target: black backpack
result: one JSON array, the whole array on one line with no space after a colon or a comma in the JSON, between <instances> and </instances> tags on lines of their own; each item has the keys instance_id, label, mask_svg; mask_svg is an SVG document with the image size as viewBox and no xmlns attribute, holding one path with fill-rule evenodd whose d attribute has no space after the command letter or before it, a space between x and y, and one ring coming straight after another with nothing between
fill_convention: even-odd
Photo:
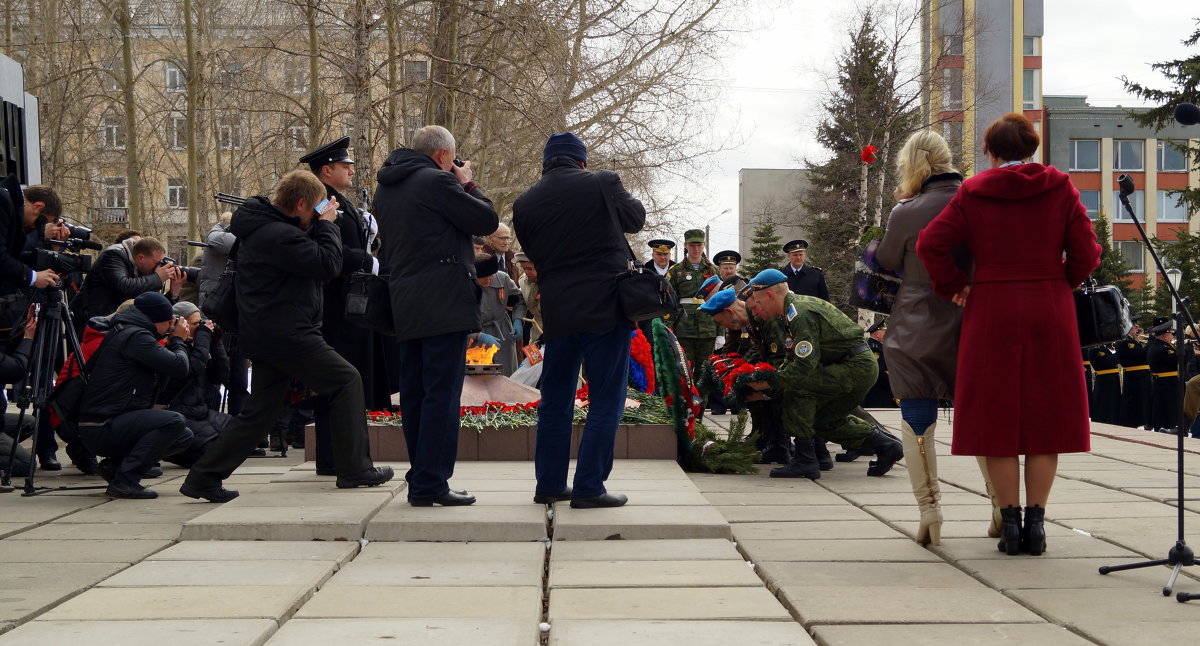
<instances>
[{"instance_id":1,"label":"black backpack","mask_svg":"<svg viewBox=\"0 0 1200 646\"><path fill-rule=\"evenodd\" d=\"M79 373L56 384L48 396L47 404L57 417L60 425L54 430L66 443L73 443L79 439L79 418L85 399L86 387L96 360L107 346L113 345L112 340L125 327L119 326L111 330L101 342L93 356L81 364ZM78 357L71 356L70 362L79 362ZM126 335L124 344L126 346L131 335Z\"/></svg>"}]
</instances>

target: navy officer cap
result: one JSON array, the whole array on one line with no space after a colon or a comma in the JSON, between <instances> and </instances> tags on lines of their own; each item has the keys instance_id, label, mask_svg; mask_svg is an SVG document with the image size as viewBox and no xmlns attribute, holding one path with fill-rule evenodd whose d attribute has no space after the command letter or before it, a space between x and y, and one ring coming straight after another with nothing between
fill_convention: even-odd
<instances>
[{"instance_id":1,"label":"navy officer cap","mask_svg":"<svg viewBox=\"0 0 1200 646\"><path fill-rule=\"evenodd\" d=\"M806 240L798 239L786 243L783 247L783 251L786 253L790 253L795 251L806 250L809 245Z\"/></svg>"},{"instance_id":2,"label":"navy officer cap","mask_svg":"<svg viewBox=\"0 0 1200 646\"><path fill-rule=\"evenodd\" d=\"M348 154L351 139L347 136L330 143L321 146L307 153L298 160L302 163L309 164L315 173L324 165L340 162L354 164L355 162Z\"/></svg>"}]
</instances>

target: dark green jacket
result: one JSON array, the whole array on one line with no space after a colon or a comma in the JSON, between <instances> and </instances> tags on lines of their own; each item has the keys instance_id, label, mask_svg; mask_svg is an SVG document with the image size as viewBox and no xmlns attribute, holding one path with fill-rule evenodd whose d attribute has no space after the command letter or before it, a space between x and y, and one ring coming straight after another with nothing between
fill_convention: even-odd
<instances>
[{"instance_id":1,"label":"dark green jacket","mask_svg":"<svg viewBox=\"0 0 1200 646\"><path fill-rule=\"evenodd\" d=\"M695 295L705 281L718 273L716 266L709 261L705 255L697 266L693 266L686 258L671 267L665 277L675 291L680 304L680 310L667 321L671 326L676 336L680 338L716 338L718 334L718 326L708 314L697 310L702 301L694 300Z\"/></svg>"}]
</instances>

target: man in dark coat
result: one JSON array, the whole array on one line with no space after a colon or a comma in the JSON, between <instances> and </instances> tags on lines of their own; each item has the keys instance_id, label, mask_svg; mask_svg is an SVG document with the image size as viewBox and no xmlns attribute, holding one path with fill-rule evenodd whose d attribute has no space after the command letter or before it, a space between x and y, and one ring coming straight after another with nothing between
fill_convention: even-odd
<instances>
[{"instance_id":1,"label":"man in dark coat","mask_svg":"<svg viewBox=\"0 0 1200 646\"><path fill-rule=\"evenodd\" d=\"M475 497L449 489L457 453L460 405L468 335L482 329L471 236L491 235L500 223L491 202L475 182L469 162L457 162L455 137L442 126L425 126L413 136L412 147L394 150L377 174L378 184L374 202L379 218L396 331L400 352L400 404L411 467L406 475L409 503L416 506L473 504Z\"/></svg>"},{"instance_id":2,"label":"man in dark coat","mask_svg":"<svg viewBox=\"0 0 1200 646\"><path fill-rule=\"evenodd\" d=\"M1108 346L1095 346L1087 349L1088 362L1094 375L1092 421L1109 424L1119 424L1121 395L1120 368L1115 350Z\"/></svg>"},{"instance_id":3,"label":"man in dark coat","mask_svg":"<svg viewBox=\"0 0 1200 646\"><path fill-rule=\"evenodd\" d=\"M1147 360L1147 348L1138 338L1142 331L1135 322L1128 336L1116 344L1115 350L1123 372L1120 424L1124 426L1152 428L1150 422L1151 377Z\"/></svg>"},{"instance_id":4,"label":"man in dark coat","mask_svg":"<svg viewBox=\"0 0 1200 646\"><path fill-rule=\"evenodd\" d=\"M823 273L820 268L806 263L808 244L806 240L793 240L784 245L783 250L788 258L788 263L779 269L787 278L789 289L796 294L813 296L829 301L829 294Z\"/></svg>"},{"instance_id":5,"label":"man in dark coat","mask_svg":"<svg viewBox=\"0 0 1200 646\"><path fill-rule=\"evenodd\" d=\"M322 283L336 277L342 266L342 245L336 221L337 201L331 201L319 214L314 208L325 199L326 189L310 171L298 170L286 174L276 185L271 203L261 196L248 199L232 217L231 232L238 237L236 294L239 346L253 363L251 395L242 410L193 466L179 492L187 496L221 503L236 498L238 492L224 489L221 484L244 461L283 411L285 396L294 380L323 396L328 396L333 430L332 442L338 489L380 485L392 478L392 468L372 466L362 383L358 371L325 342L320 332L322 316Z\"/></svg>"},{"instance_id":6,"label":"man in dark coat","mask_svg":"<svg viewBox=\"0 0 1200 646\"><path fill-rule=\"evenodd\" d=\"M523 249L537 268L541 291L546 344L535 458L537 484L534 501L542 504L570 498L572 508L616 507L626 503L626 495L607 492L604 484L611 470L616 431L624 409L632 326L619 307L615 277L629 266L630 255L624 234L640 232L645 222L645 207L626 192L616 173L587 171L587 148L573 133L552 134L544 148L542 177L514 202L514 226ZM588 378L590 409L580 445L573 489L567 486L576 380L582 363Z\"/></svg>"},{"instance_id":7,"label":"man in dark coat","mask_svg":"<svg viewBox=\"0 0 1200 646\"><path fill-rule=\"evenodd\" d=\"M328 198L339 203L337 225L341 233L342 265L337 276L323 286L322 336L330 346L360 372L368 410L382 410L391 404L380 334L351 324L345 318L345 307L348 275L357 272L379 273L379 261L371 255L371 247L377 228L370 213L358 210L343 194L352 188L355 162L348 154L349 136L319 147L300 158L325 185ZM317 475L335 475L332 453L329 403L327 398L317 397L313 403L316 445L314 449Z\"/></svg>"},{"instance_id":8,"label":"man in dark coat","mask_svg":"<svg viewBox=\"0 0 1200 646\"><path fill-rule=\"evenodd\" d=\"M1176 432L1178 413L1182 404L1179 398L1179 385L1178 356L1175 349L1175 337L1172 320L1166 317L1159 317L1154 320L1150 333L1152 337L1147 345L1147 360L1153 379L1151 401L1151 430L1172 433Z\"/></svg>"},{"instance_id":9,"label":"man in dark coat","mask_svg":"<svg viewBox=\"0 0 1200 646\"><path fill-rule=\"evenodd\" d=\"M875 356L878 365L879 373L875 383L868 392L862 403L862 408L897 408L897 402L891 389L885 356L883 340L886 334L886 329L884 325L887 319L882 319L867 330L869 335L867 342L869 348Z\"/></svg>"},{"instance_id":10,"label":"man in dark coat","mask_svg":"<svg viewBox=\"0 0 1200 646\"><path fill-rule=\"evenodd\" d=\"M122 302L147 292L160 292L167 281L171 281L173 294L169 299L174 300L185 277L183 272L171 262L162 263L166 250L162 243L151 237L132 238L109 246L97 257L78 294L71 303L71 309L77 333L81 334L87 320L95 316L106 316L113 313Z\"/></svg>"}]
</instances>

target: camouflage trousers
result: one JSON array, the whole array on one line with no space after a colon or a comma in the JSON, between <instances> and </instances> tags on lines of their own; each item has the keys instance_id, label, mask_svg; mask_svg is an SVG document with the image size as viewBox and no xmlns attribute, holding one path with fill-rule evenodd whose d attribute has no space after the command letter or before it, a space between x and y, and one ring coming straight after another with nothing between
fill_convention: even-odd
<instances>
[{"instance_id":1,"label":"camouflage trousers","mask_svg":"<svg viewBox=\"0 0 1200 646\"><path fill-rule=\"evenodd\" d=\"M803 382L791 388L776 391L772 396L782 400L784 429L799 440L811 440L815 435L852 450L860 448L863 441L872 429L872 425L851 414L859 407L863 399L875 382L878 374L878 367L872 353L863 352L840 363L822 367Z\"/></svg>"}]
</instances>

